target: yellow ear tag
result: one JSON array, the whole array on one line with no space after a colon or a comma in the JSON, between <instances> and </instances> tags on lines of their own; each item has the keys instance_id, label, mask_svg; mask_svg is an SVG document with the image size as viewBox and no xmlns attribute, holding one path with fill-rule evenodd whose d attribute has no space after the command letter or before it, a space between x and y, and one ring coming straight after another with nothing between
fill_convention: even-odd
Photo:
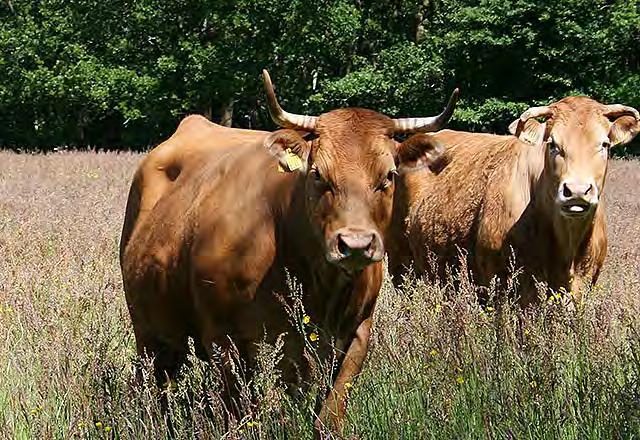
<instances>
[{"instance_id":1,"label":"yellow ear tag","mask_svg":"<svg viewBox=\"0 0 640 440\"><path fill-rule=\"evenodd\" d=\"M302 161L299 156L294 153L289 149L287 149L286 152L286 158L285 158L287 166L290 172L294 171L301 168L302 166Z\"/></svg>"}]
</instances>

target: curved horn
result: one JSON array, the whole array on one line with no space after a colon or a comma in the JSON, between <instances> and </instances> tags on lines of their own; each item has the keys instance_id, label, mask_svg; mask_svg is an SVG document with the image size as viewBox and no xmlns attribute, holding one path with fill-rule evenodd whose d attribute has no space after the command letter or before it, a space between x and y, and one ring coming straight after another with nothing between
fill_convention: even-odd
<instances>
[{"instance_id":1,"label":"curved horn","mask_svg":"<svg viewBox=\"0 0 640 440\"><path fill-rule=\"evenodd\" d=\"M544 117L547 118L553 115L553 109L548 106L541 106L539 107L532 107L527 110L520 116L515 134L514 135L518 137L524 128L527 121L532 118Z\"/></svg>"},{"instance_id":2,"label":"curved horn","mask_svg":"<svg viewBox=\"0 0 640 440\"><path fill-rule=\"evenodd\" d=\"M314 131L316 126L318 117L314 116L294 114L284 111L278 103L270 77L266 69L263 72L264 84L267 96L269 113L273 121L278 125L285 128L305 130L306 131Z\"/></svg>"},{"instance_id":3,"label":"curved horn","mask_svg":"<svg viewBox=\"0 0 640 440\"><path fill-rule=\"evenodd\" d=\"M632 116L637 120L640 121L640 116L639 111L632 107L619 104L613 104L609 105L604 105L605 109L603 113L605 117L618 117L627 115Z\"/></svg>"},{"instance_id":4,"label":"curved horn","mask_svg":"<svg viewBox=\"0 0 640 440\"><path fill-rule=\"evenodd\" d=\"M403 118L393 119L394 125L394 132L398 134L407 133L430 132L439 130L445 126L453 114L459 95L459 89L456 88L451 95L445 109L439 115L432 117L410 118Z\"/></svg>"}]
</instances>

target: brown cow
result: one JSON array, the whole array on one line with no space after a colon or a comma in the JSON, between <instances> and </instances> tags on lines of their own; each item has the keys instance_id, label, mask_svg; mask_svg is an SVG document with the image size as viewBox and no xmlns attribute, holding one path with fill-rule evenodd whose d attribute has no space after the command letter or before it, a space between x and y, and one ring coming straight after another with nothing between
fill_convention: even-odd
<instances>
[{"instance_id":1,"label":"brown cow","mask_svg":"<svg viewBox=\"0 0 640 440\"><path fill-rule=\"evenodd\" d=\"M417 273L443 277L446 267L459 263L460 251L467 255L469 266L480 285L487 285L495 275L505 280L512 256L516 257L515 266L523 268L525 276L520 279L520 302L525 305L537 300L536 281L546 283L552 290L579 293L582 281L595 283L606 255L606 229L602 197L610 147L631 142L639 130L638 113L634 108L618 105L604 105L586 97L568 97L548 106L529 109L509 127L517 137L459 132L445 130L430 136L434 145L445 146L447 166L438 176L427 170L402 170L397 189L392 226L392 245L389 249L390 269L397 284L413 258ZM544 118L547 122L539 122L534 118Z\"/></svg>"},{"instance_id":2,"label":"brown cow","mask_svg":"<svg viewBox=\"0 0 640 440\"><path fill-rule=\"evenodd\" d=\"M187 356L187 337L192 337L202 358L214 357L214 344L225 352L232 342L249 365L256 356L256 343L265 339L272 344L279 335L287 333L281 370L287 383L299 384L309 378L309 366L303 358L303 342L292 327L279 297L288 293L286 268L304 287L303 305L312 322L320 329L319 353L329 355L329 342L333 339L340 356L335 382L320 411L316 427L340 431L345 408L345 385L359 373L367 352L372 316L382 278L382 261L393 202L394 180L399 159L416 164L435 164L440 152L418 135L401 144L393 140L393 134L437 130L451 117L457 96L456 90L442 114L427 118L392 119L373 111L354 108L335 110L316 117L286 113L278 104L267 72L263 72L272 119L287 129L270 133L225 129L198 118L183 122L171 139L150 153L137 172L130 192L121 245L121 261L125 292L135 332L138 352L153 356L158 379L174 375ZM317 138L306 142L293 128L316 134Z\"/></svg>"}]
</instances>

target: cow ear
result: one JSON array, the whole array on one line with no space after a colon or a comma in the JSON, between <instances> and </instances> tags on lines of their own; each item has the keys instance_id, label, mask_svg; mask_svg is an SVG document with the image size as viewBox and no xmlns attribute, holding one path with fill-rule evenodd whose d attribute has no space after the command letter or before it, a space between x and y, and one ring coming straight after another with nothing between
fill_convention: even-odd
<instances>
[{"instance_id":1,"label":"cow ear","mask_svg":"<svg viewBox=\"0 0 640 440\"><path fill-rule=\"evenodd\" d=\"M616 119L610 128L609 137L612 146L619 145L623 145L631 142L640 131L640 121L638 121L632 116L623 116Z\"/></svg>"},{"instance_id":2,"label":"cow ear","mask_svg":"<svg viewBox=\"0 0 640 440\"><path fill-rule=\"evenodd\" d=\"M518 138L522 141L528 144L535 145L539 145L543 142L546 128L546 123L541 123L534 119L527 120L523 129ZM509 132L515 136L519 120L518 118L509 125Z\"/></svg>"},{"instance_id":3,"label":"cow ear","mask_svg":"<svg viewBox=\"0 0 640 440\"><path fill-rule=\"evenodd\" d=\"M306 172L310 147L308 143L295 130L284 129L272 133L265 139L263 144L267 151L275 157L278 161L278 170L281 172Z\"/></svg>"},{"instance_id":4,"label":"cow ear","mask_svg":"<svg viewBox=\"0 0 640 440\"><path fill-rule=\"evenodd\" d=\"M448 163L448 159L444 147L433 135L423 133L414 135L397 146L397 158L399 171L407 170L415 170L427 167L437 173L443 169Z\"/></svg>"}]
</instances>

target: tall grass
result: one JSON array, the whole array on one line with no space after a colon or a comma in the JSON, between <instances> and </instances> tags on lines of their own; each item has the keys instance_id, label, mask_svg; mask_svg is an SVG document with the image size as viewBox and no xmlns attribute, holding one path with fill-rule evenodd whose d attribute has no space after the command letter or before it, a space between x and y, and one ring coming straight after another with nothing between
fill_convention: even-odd
<instances>
[{"instance_id":1,"label":"tall grass","mask_svg":"<svg viewBox=\"0 0 640 440\"><path fill-rule=\"evenodd\" d=\"M70 153L41 156L0 153L0 438L310 438L316 391L325 385L322 373L308 392L294 399L284 392L277 370L280 346L262 345L258 373L250 377L238 361L237 375L244 381L239 403L242 416L226 424L225 407L220 398L221 381L216 365L194 359L178 383L159 389L152 383L148 361L135 359L135 347L123 293L117 257L117 245L130 177L140 156L133 155ZM347 434L365 439L456 438L640 438L640 301L637 294L640 281L640 203L627 189L640 187L640 163L629 161L613 162L607 184L611 246L603 281L571 312L554 299L526 312L507 304L478 305L473 284L464 271L435 285L408 278L400 291L385 282L377 307L370 356L360 379L350 388ZM134 366L141 364L142 380L136 380ZM168 410L160 409L163 398Z\"/></svg>"}]
</instances>

